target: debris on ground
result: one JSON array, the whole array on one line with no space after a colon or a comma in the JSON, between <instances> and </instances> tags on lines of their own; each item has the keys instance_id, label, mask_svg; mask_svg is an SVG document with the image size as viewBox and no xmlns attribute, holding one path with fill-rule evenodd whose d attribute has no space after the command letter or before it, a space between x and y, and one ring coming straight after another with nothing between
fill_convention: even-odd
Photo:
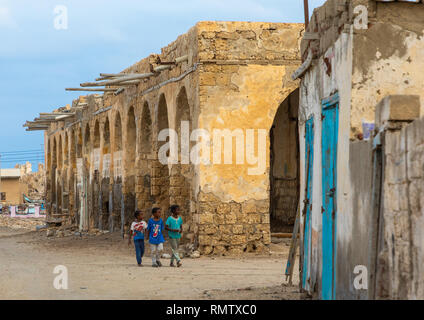
<instances>
[{"instance_id":1,"label":"debris on ground","mask_svg":"<svg viewBox=\"0 0 424 320\"><path fill-rule=\"evenodd\" d=\"M161 257L161 258L166 259L171 259L171 255L166 253L163 253Z\"/></svg>"},{"instance_id":2,"label":"debris on ground","mask_svg":"<svg viewBox=\"0 0 424 320\"><path fill-rule=\"evenodd\" d=\"M13 229L23 229L31 231L35 231L37 230L37 226L40 226L45 225L45 219L43 218L13 218L9 216L1 215L0 216L0 227L5 227Z\"/></svg>"},{"instance_id":3,"label":"debris on ground","mask_svg":"<svg viewBox=\"0 0 424 320\"><path fill-rule=\"evenodd\" d=\"M194 259L199 258L200 258L200 252L199 251L195 251L189 256Z\"/></svg>"}]
</instances>

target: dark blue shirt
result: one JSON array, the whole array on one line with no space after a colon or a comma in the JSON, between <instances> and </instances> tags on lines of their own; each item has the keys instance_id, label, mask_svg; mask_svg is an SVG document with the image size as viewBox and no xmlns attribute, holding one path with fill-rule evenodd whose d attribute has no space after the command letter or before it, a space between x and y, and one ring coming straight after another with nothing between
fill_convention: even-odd
<instances>
[{"instance_id":1,"label":"dark blue shirt","mask_svg":"<svg viewBox=\"0 0 424 320\"><path fill-rule=\"evenodd\" d=\"M165 242L163 235L164 225L162 218L157 221L156 222L153 218L149 218L147 229L149 233L149 243L152 244L159 244Z\"/></svg>"}]
</instances>

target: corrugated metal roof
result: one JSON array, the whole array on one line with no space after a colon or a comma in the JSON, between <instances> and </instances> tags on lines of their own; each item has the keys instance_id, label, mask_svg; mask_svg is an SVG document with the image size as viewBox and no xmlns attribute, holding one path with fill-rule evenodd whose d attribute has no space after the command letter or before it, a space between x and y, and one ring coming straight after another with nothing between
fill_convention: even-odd
<instances>
[{"instance_id":1,"label":"corrugated metal roof","mask_svg":"<svg viewBox=\"0 0 424 320\"><path fill-rule=\"evenodd\" d=\"M1 176L1 178L20 178L21 174L21 173L20 169L2 169L0 170Z\"/></svg>"}]
</instances>

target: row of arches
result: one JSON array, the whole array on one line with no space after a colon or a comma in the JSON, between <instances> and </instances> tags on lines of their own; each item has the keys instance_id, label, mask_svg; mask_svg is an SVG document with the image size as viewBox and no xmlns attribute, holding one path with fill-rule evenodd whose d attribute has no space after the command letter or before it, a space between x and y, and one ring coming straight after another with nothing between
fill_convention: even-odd
<instances>
[{"instance_id":1,"label":"row of arches","mask_svg":"<svg viewBox=\"0 0 424 320\"><path fill-rule=\"evenodd\" d=\"M159 142L157 136L160 131L171 127L180 130L179 121L192 119L186 90L183 86L174 102L176 114L173 118L177 121L171 125L169 114L170 110L165 94L161 94L156 101L135 101L126 107L113 109L93 117L89 120L57 132L49 137L47 149L48 188L50 192L47 196L51 215L68 219L79 225L81 229L97 228L111 230L124 229L133 218L133 213L136 208L143 209L148 219L150 209L154 204L166 210L172 202L183 206L183 211L189 218L190 204L190 180L191 168L178 165L163 165L157 158L157 150L166 142Z\"/></svg>"}]
</instances>

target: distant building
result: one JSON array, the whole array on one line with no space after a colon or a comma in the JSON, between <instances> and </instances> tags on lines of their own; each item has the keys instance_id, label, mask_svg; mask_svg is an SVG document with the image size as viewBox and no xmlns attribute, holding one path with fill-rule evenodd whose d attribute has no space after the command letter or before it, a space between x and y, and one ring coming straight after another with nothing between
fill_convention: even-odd
<instances>
[{"instance_id":1,"label":"distant building","mask_svg":"<svg viewBox=\"0 0 424 320\"><path fill-rule=\"evenodd\" d=\"M1 179L0 186L0 203L3 205L15 205L23 203L23 194L27 192L27 185L21 182L21 169L1 169L0 172Z\"/></svg>"}]
</instances>

